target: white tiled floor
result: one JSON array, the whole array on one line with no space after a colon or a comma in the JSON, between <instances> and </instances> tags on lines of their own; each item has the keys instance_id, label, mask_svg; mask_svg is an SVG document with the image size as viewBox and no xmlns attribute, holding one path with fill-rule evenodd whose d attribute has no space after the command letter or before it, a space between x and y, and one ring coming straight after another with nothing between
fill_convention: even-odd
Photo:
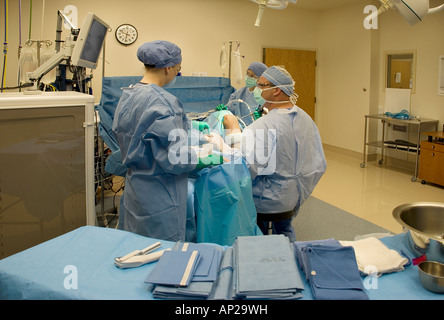
<instances>
[{"instance_id":1,"label":"white tiled floor","mask_svg":"<svg viewBox=\"0 0 444 320\"><path fill-rule=\"evenodd\" d=\"M369 221L393 232L398 233L402 231L402 227L392 216L393 209L399 205L412 202L444 202L444 188L430 184L423 185L419 181L415 182L410 181L415 173L384 165L379 166L376 161L368 162L365 168L361 168L362 158L331 148L324 148L327 161L327 170L311 195L319 199Z\"/></svg>"}]
</instances>

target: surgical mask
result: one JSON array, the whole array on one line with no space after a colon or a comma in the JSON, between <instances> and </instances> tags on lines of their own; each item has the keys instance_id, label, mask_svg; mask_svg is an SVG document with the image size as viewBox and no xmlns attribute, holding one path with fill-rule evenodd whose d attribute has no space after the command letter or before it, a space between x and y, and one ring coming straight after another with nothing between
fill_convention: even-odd
<instances>
[{"instance_id":1,"label":"surgical mask","mask_svg":"<svg viewBox=\"0 0 444 320\"><path fill-rule=\"evenodd\" d=\"M256 87L253 92L254 97L259 106L265 105L266 101L262 96L262 91L264 90L257 87Z\"/></svg>"},{"instance_id":2,"label":"surgical mask","mask_svg":"<svg viewBox=\"0 0 444 320\"><path fill-rule=\"evenodd\" d=\"M255 78L248 76L246 76L245 79L246 87L251 88L256 86L257 80Z\"/></svg>"},{"instance_id":3,"label":"surgical mask","mask_svg":"<svg viewBox=\"0 0 444 320\"><path fill-rule=\"evenodd\" d=\"M279 104L288 103L288 101L271 101L265 100L262 96L262 91L281 87L286 85L282 85L280 86L275 86L264 89L260 89L259 87L256 87L253 92L254 96L254 97L259 105L259 106L263 106L266 102L275 104Z\"/></svg>"}]
</instances>

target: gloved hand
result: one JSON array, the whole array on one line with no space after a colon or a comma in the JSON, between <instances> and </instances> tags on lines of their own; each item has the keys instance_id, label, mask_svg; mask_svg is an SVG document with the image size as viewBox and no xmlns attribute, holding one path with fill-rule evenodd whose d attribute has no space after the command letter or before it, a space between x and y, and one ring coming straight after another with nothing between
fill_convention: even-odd
<instances>
[{"instance_id":1,"label":"gloved hand","mask_svg":"<svg viewBox=\"0 0 444 320\"><path fill-rule=\"evenodd\" d=\"M207 157L201 158L198 159L198 163L195 169L198 170L202 169L209 166L222 164L223 162L223 156L219 155L208 155Z\"/></svg>"},{"instance_id":2,"label":"gloved hand","mask_svg":"<svg viewBox=\"0 0 444 320\"><path fill-rule=\"evenodd\" d=\"M219 104L215 109L216 111L227 110L227 106L223 105L224 104Z\"/></svg>"},{"instance_id":3,"label":"gloved hand","mask_svg":"<svg viewBox=\"0 0 444 320\"><path fill-rule=\"evenodd\" d=\"M207 123L203 121L192 121L192 127L195 129L200 130L198 131L202 132L206 130L209 132L210 127L209 127L208 123Z\"/></svg>"},{"instance_id":4,"label":"gloved hand","mask_svg":"<svg viewBox=\"0 0 444 320\"><path fill-rule=\"evenodd\" d=\"M223 138L218 134L214 132L210 134L212 135L203 136L206 141L214 146L216 151L221 151L223 150L224 142Z\"/></svg>"},{"instance_id":5,"label":"gloved hand","mask_svg":"<svg viewBox=\"0 0 444 320\"><path fill-rule=\"evenodd\" d=\"M256 120L260 118L261 116L262 118L262 113L260 112L258 108L257 107L253 113L254 120Z\"/></svg>"}]
</instances>

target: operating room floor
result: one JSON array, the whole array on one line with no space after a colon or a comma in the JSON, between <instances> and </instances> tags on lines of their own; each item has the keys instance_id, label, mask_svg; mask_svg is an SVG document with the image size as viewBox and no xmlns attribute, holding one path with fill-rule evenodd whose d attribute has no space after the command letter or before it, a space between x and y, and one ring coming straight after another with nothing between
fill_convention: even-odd
<instances>
[{"instance_id":1,"label":"operating room floor","mask_svg":"<svg viewBox=\"0 0 444 320\"><path fill-rule=\"evenodd\" d=\"M399 205L412 202L444 202L444 188L439 186L427 184L423 185L418 181L412 183L413 172L397 167L381 166L375 161L367 162L365 168L361 168L362 158L333 148L324 148L327 161L327 170L312 193L314 197L395 233L402 233L402 227L392 216L393 209Z\"/></svg>"},{"instance_id":2,"label":"operating room floor","mask_svg":"<svg viewBox=\"0 0 444 320\"><path fill-rule=\"evenodd\" d=\"M334 148L325 147L324 150L327 161L327 170L312 193L314 197L377 225L394 233L402 233L402 227L392 216L393 209L399 205L411 202L444 202L444 187L428 184L424 185L419 182L411 182L413 172L402 168L384 165L380 166L374 161L367 162L365 168L361 168L362 156L357 155ZM110 211L106 215L106 222L99 216L99 225L117 226L118 217L109 208L118 207L122 191L119 187L123 180L121 177L114 177L113 189L105 191L105 210ZM100 206L95 207L100 211Z\"/></svg>"}]
</instances>

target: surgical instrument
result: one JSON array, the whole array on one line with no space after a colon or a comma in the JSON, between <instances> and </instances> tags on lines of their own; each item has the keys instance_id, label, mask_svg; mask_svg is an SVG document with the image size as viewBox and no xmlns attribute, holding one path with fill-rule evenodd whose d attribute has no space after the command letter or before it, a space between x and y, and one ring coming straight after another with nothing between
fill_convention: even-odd
<instances>
[{"instance_id":1,"label":"surgical instrument","mask_svg":"<svg viewBox=\"0 0 444 320\"><path fill-rule=\"evenodd\" d=\"M165 250L151 254L148 254L161 246L161 242L157 242L141 250L136 250L122 257L115 258L115 264L120 268L136 267L146 263L154 261L159 259L161 255L160 253Z\"/></svg>"}]
</instances>

